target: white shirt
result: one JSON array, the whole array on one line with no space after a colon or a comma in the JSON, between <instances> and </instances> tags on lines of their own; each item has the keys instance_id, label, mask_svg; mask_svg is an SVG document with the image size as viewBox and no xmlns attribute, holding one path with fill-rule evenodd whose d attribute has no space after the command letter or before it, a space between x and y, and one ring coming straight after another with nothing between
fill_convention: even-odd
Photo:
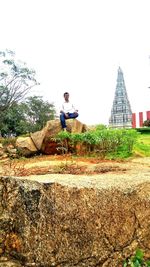
<instances>
[{"instance_id":1,"label":"white shirt","mask_svg":"<svg viewBox=\"0 0 150 267\"><path fill-rule=\"evenodd\" d=\"M69 102L64 102L62 105L62 109L64 112L65 113L74 113L76 110L73 104Z\"/></svg>"}]
</instances>

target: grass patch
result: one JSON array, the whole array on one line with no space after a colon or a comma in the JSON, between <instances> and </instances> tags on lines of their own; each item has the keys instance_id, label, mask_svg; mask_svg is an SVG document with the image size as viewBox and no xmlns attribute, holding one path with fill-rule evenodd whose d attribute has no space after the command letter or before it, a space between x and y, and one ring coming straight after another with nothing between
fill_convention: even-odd
<instances>
[{"instance_id":1,"label":"grass patch","mask_svg":"<svg viewBox=\"0 0 150 267\"><path fill-rule=\"evenodd\" d=\"M150 156L150 134L141 134L143 135L139 135L137 141L135 145L134 143L133 151L135 156L148 157Z\"/></svg>"}]
</instances>

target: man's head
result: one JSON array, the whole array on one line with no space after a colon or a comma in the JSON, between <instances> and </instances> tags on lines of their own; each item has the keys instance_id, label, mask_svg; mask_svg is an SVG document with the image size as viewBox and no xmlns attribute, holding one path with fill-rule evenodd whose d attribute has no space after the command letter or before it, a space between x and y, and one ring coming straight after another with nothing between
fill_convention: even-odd
<instances>
[{"instance_id":1,"label":"man's head","mask_svg":"<svg viewBox=\"0 0 150 267\"><path fill-rule=\"evenodd\" d=\"M64 98L67 103L69 100L69 93L67 92L64 93Z\"/></svg>"}]
</instances>

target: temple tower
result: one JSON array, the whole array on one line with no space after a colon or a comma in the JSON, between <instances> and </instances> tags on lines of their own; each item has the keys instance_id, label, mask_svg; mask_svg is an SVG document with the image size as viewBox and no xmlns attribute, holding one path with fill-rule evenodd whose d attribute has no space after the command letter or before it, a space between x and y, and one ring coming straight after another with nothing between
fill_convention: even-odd
<instances>
[{"instance_id":1,"label":"temple tower","mask_svg":"<svg viewBox=\"0 0 150 267\"><path fill-rule=\"evenodd\" d=\"M128 97L124 80L123 73L120 67L119 66L118 71L117 82L113 104L111 111L111 116L109 120L109 126L113 128L131 128L132 126L132 113L130 103L128 99Z\"/></svg>"}]
</instances>

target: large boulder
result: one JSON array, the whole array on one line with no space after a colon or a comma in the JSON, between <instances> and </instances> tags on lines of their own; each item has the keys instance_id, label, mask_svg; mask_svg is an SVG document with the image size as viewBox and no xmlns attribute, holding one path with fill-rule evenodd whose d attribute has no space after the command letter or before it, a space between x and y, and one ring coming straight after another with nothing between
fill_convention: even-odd
<instances>
[{"instance_id":1,"label":"large boulder","mask_svg":"<svg viewBox=\"0 0 150 267\"><path fill-rule=\"evenodd\" d=\"M35 145L30 137L18 137L16 141L16 146L20 154L24 156L29 156L34 154L38 151Z\"/></svg>"},{"instance_id":2,"label":"large boulder","mask_svg":"<svg viewBox=\"0 0 150 267\"><path fill-rule=\"evenodd\" d=\"M37 152L41 152L45 154L58 154L58 149L57 151L58 146L54 139L58 133L62 130L59 118L55 120L52 120L47 122L46 126L40 131L35 132L30 134L30 137L20 137L18 138L16 143L17 147L23 155L27 156ZM76 119L69 119L65 122L67 122L67 131L73 133L81 133L86 131L87 129L86 125L82 123Z\"/></svg>"},{"instance_id":3,"label":"large boulder","mask_svg":"<svg viewBox=\"0 0 150 267\"><path fill-rule=\"evenodd\" d=\"M58 133L62 130L59 120L54 120L52 121L48 121L46 127L45 136L43 140L43 142L41 148L42 153L47 154L58 154L58 146L59 146L54 140L54 139ZM71 133L81 133L86 131L86 126L82 123L76 119L69 119L66 121L67 127L67 131Z\"/></svg>"},{"instance_id":4,"label":"large boulder","mask_svg":"<svg viewBox=\"0 0 150 267\"><path fill-rule=\"evenodd\" d=\"M61 130L60 120L50 120L52 121L48 121L45 127L40 131L33 133L31 133L31 138L38 149L39 150L43 153L46 154L56 154L57 152L57 145L55 141L54 142L54 137L56 137L56 136L62 129Z\"/></svg>"},{"instance_id":5,"label":"large boulder","mask_svg":"<svg viewBox=\"0 0 150 267\"><path fill-rule=\"evenodd\" d=\"M135 177L132 179L123 177L119 181L118 177L112 178L112 182L108 183L106 177L98 177L96 183L96 178L88 177L80 177L70 176L68 177L56 175L56 177L46 176L45 181L43 175L41 178L33 177L33 179L41 179L41 183L34 181L0 177L0 244L0 264L2 264L2 259L6 259L11 262L17 258L19 264L10 266L22 266L49 267L53 266L66 267L71 267L75 266L82 267L91 267L95 266L102 267L117 267L122 266L123 259L129 257L139 248L144 250L146 257L150 258L150 178L146 177L141 181Z\"/></svg>"}]
</instances>

